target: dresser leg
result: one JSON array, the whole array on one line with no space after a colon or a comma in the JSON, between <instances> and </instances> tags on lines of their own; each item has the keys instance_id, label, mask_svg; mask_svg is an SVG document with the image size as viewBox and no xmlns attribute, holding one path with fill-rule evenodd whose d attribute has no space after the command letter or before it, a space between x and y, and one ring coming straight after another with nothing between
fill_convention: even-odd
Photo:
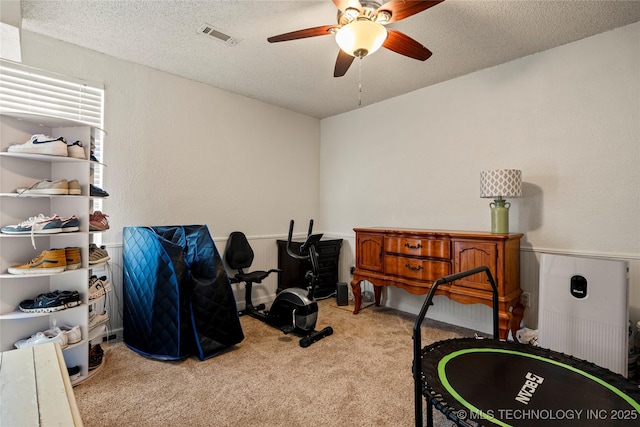
<instances>
[{"instance_id":1,"label":"dresser leg","mask_svg":"<svg viewBox=\"0 0 640 427\"><path fill-rule=\"evenodd\" d=\"M375 306L378 307L380 306L381 300L382 286L375 286L374 284L374 292L375 302Z\"/></svg>"},{"instance_id":2,"label":"dresser leg","mask_svg":"<svg viewBox=\"0 0 640 427\"><path fill-rule=\"evenodd\" d=\"M356 280L354 279L351 283L352 290L354 297L354 309L353 313L354 315L359 313L361 307L362 299L360 280Z\"/></svg>"},{"instance_id":3,"label":"dresser leg","mask_svg":"<svg viewBox=\"0 0 640 427\"><path fill-rule=\"evenodd\" d=\"M502 340L507 340L511 330L513 340L516 340L516 334L524 315L524 306L520 303L518 299L501 303L500 302L499 317L499 326L500 334L499 338Z\"/></svg>"},{"instance_id":4,"label":"dresser leg","mask_svg":"<svg viewBox=\"0 0 640 427\"><path fill-rule=\"evenodd\" d=\"M508 312L499 312L499 340L507 340L509 331L509 327L511 322L511 313L507 311Z\"/></svg>"},{"instance_id":5,"label":"dresser leg","mask_svg":"<svg viewBox=\"0 0 640 427\"><path fill-rule=\"evenodd\" d=\"M519 328L520 328L520 324L523 318L525 309L524 305L519 302L512 308L511 317L509 325L509 329L515 342L516 339L516 334Z\"/></svg>"}]
</instances>

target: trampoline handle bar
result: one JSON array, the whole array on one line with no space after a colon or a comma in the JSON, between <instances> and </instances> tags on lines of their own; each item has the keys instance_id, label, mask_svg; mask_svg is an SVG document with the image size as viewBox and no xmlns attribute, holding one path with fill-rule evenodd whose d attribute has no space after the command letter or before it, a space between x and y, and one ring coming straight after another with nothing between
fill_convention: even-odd
<instances>
[{"instance_id":1,"label":"trampoline handle bar","mask_svg":"<svg viewBox=\"0 0 640 427\"><path fill-rule=\"evenodd\" d=\"M490 284L492 288L493 322L493 335L494 339L499 339L498 306L498 293L496 284L488 267L483 266L442 277L433 283L420 311L413 328L414 353L413 368L414 384L415 406L415 425L421 427L423 418L422 411L421 362L421 354L422 346L420 329L430 305L433 305L432 300L435 295L437 288L441 285L455 281L466 277L484 272L487 276L487 280Z\"/></svg>"},{"instance_id":2,"label":"trampoline handle bar","mask_svg":"<svg viewBox=\"0 0 640 427\"><path fill-rule=\"evenodd\" d=\"M480 273L485 272L487 276L487 280L490 284L492 288L493 306L493 325L494 339L499 339L498 310L498 296L497 287L490 271L488 267L484 266L476 267L476 268L457 273L442 277L433 283L419 314L413 328L414 338L417 331L418 333L426 315L429 306L432 305L432 300L435 295L438 286L449 283L473 275Z\"/></svg>"}]
</instances>

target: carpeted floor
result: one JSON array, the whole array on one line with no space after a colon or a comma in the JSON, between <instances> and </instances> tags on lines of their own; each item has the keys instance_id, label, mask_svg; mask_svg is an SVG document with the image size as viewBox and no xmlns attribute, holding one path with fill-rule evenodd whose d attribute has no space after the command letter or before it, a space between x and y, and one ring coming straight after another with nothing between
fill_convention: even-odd
<instances>
[{"instance_id":1,"label":"carpeted floor","mask_svg":"<svg viewBox=\"0 0 640 427\"><path fill-rule=\"evenodd\" d=\"M245 339L235 347L206 361L199 361L195 356L179 362L158 361L141 356L121 343L104 344L106 363L93 377L73 389L85 426L244 426L248 425L297 427L302 426L412 426L414 422L413 382L411 370L412 358L412 329L415 316L384 308L369 307L356 316L344 307L336 307L333 298L320 302L318 329L328 325L333 326L334 334L306 348L301 348L296 337L286 335L250 317L241 318ZM472 335L473 331L427 320L423 334L423 345L446 338ZM435 417L438 427L451 426L438 412Z\"/></svg>"}]
</instances>

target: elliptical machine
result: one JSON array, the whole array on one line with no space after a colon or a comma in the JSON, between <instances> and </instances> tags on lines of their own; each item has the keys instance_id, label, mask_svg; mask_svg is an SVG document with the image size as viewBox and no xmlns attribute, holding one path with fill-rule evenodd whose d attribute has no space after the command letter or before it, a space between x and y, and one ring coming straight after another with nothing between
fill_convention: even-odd
<instances>
[{"instance_id":1,"label":"elliptical machine","mask_svg":"<svg viewBox=\"0 0 640 427\"><path fill-rule=\"evenodd\" d=\"M280 330L286 334L292 333L301 337L299 343L301 347L306 347L333 333L333 329L328 326L319 331L315 330L318 314L318 307L314 294L319 278L319 266L318 255L315 245L322 239L322 234L312 234L313 220L310 220L306 241L300 246L300 254L294 253L290 248L295 221L291 220L289 230L286 249L289 256L299 260L310 261L312 269L306 273L305 278L310 281L307 289L297 288L290 288L282 290L276 297L269 310L265 310L264 303L254 307L251 299L252 283L259 283L271 273L281 271L276 269L245 273L241 270L250 266L253 259L253 252L247 242L243 253L239 244L232 242L236 237L235 232L230 236L225 253L225 259L230 268L237 269L238 273L232 278L233 283L245 282L245 309L239 312L240 315L249 315L270 325ZM250 256L245 253L250 250Z\"/></svg>"}]
</instances>

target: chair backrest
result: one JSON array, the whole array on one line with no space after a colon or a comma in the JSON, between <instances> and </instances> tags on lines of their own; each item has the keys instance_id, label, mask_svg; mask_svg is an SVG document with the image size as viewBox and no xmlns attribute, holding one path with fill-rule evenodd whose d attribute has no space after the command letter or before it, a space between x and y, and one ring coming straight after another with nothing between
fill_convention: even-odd
<instances>
[{"instance_id":1,"label":"chair backrest","mask_svg":"<svg viewBox=\"0 0 640 427\"><path fill-rule=\"evenodd\" d=\"M230 234L226 245L224 257L229 268L237 270L250 267L254 258L254 253L244 233L237 231L235 231Z\"/></svg>"}]
</instances>

